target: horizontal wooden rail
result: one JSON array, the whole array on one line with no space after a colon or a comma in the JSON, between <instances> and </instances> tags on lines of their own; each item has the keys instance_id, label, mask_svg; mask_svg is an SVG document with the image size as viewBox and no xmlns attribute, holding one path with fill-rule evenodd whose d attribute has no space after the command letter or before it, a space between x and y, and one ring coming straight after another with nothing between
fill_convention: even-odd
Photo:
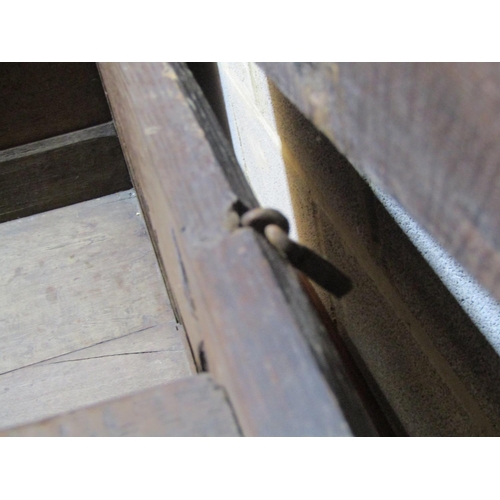
<instances>
[{"instance_id":1,"label":"horizontal wooden rail","mask_svg":"<svg viewBox=\"0 0 500 500\"><path fill-rule=\"evenodd\" d=\"M245 210L256 206L256 201L210 108L186 67L181 64L134 64L102 63L99 67L122 145L159 256L200 368L208 370L227 391L245 435L374 435L375 430L346 374L336 350L308 300L293 269L252 229L239 227L239 217Z\"/></svg>"},{"instance_id":2,"label":"horizontal wooden rail","mask_svg":"<svg viewBox=\"0 0 500 500\"><path fill-rule=\"evenodd\" d=\"M144 437L232 437L241 435L223 390L208 376L203 374L174 381L121 398L105 402L38 422L6 430L0 432L0 437L123 437L127 436Z\"/></svg>"},{"instance_id":3,"label":"horizontal wooden rail","mask_svg":"<svg viewBox=\"0 0 500 500\"><path fill-rule=\"evenodd\" d=\"M113 123L109 122L104 124L5 150L0 152L0 222L6 221L62 207L131 188L130 179Z\"/></svg>"},{"instance_id":4,"label":"horizontal wooden rail","mask_svg":"<svg viewBox=\"0 0 500 500\"><path fill-rule=\"evenodd\" d=\"M258 63L279 88L335 145L370 183L396 198L419 223L442 244L445 249L468 269L475 278L500 299L500 148L500 64L492 63L386 63Z\"/></svg>"}]
</instances>

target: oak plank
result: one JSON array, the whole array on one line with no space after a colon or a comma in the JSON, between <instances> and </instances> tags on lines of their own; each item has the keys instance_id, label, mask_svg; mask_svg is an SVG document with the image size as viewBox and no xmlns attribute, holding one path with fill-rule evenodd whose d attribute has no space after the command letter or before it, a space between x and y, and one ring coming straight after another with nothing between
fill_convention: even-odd
<instances>
[{"instance_id":1,"label":"oak plank","mask_svg":"<svg viewBox=\"0 0 500 500\"><path fill-rule=\"evenodd\" d=\"M0 222L11 220L125 190L131 187L130 179L113 123L109 122L104 124L17 147L0 152Z\"/></svg>"},{"instance_id":2,"label":"oak plank","mask_svg":"<svg viewBox=\"0 0 500 500\"><path fill-rule=\"evenodd\" d=\"M156 326L65 355L54 358L0 375L0 428L6 428L25 424L153 387L159 384L191 375L193 371L187 358L185 346L175 328L175 321Z\"/></svg>"},{"instance_id":3,"label":"oak plank","mask_svg":"<svg viewBox=\"0 0 500 500\"><path fill-rule=\"evenodd\" d=\"M110 121L110 114L95 63L62 63L58 62L42 63L0 63L0 150L14 147L104 123Z\"/></svg>"},{"instance_id":4,"label":"oak plank","mask_svg":"<svg viewBox=\"0 0 500 500\"><path fill-rule=\"evenodd\" d=\"M245 435L327 435L374 434L374 429L344 369L333 344L306 297L295 273L254 230L238 228L240 214L256 205L256 201L211 110L189 72L182 64L127 64L101 63L99 68L134 184L139 193L149 227L200 367L208 370L227 390Z\"/></svg>"},{"instance_id":5,"label":"oak plank","mask_svg":"<svg viewBox=\"0 0 500 500\"><path fill-rule=\"evenodd\" d=\"M6 223L0 225L0 239L2 247L2 265L0 269L0 374L132 333L172 322L174 316L135 194L132 190ZM174 333L180 339L185 335L179 331Z\"/></svg>"},{"instance_id":6,"label":"oak plank","mask_svg":"<svg viewBox=\"0 0 500 500\"><path fill-rule=\"evenodd\" d=\"M41 422L0 432L0 436L18 437L23 436L90 436L199 437L211 436L216 437L239 436L240 432L224 392L208 375L202 374L172 382L119 399L63 415Z\"/></svg>"},{"instance_id":7,"label":"oak plank","mask_svg":"<svg viewBox=\"0 0 500 500\"><path fill-rule=\"evenodd\" d=\"M396 198L421 225L484 286L500 299L500 154L498 138L500 130L500 65L495 63L258 63L286 96L327 136L369 182Z\"/></svg>"}]
</instances>

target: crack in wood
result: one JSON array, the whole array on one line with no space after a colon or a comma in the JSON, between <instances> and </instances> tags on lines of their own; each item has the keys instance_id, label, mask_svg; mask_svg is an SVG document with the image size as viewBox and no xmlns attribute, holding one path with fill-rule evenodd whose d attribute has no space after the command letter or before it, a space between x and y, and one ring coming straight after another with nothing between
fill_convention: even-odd
<instances>
[{"instance_id":1,"label":"crack in wood","mask_svg":"<svg viewBox=\"0 0 500 500\"><path fill-rule=\"evenodd\" d=\"M15 372L22 369L39 365L53 364L55 363L46 363L48 361L72 354L83 350L88 349L110 342L123 339L132 335L144 332L160 325L154 325L152 326L146 327L136 331L128 333L122 336L109 339L78 349L63 354L59 354L51 358L26 365L10 370L0 373L0 376Z\"/></svg>"},{"instance_id":2,"label":"crack in wood","mask_svg":"<svg viewBox=\"0 0 500 500\"><path fill-rule=\"evenodd\" d=\"M85 358L80 358L69 360L57 361L50 363L44 363L43 367L44 366L72 362L92 360L94 359L111 357L128 355L145 354L165 352L183 352L183 349L160 349L162 350L145 351L124 353L120 353L105 355L91 357Z\"/></svg>"}]
</instances>

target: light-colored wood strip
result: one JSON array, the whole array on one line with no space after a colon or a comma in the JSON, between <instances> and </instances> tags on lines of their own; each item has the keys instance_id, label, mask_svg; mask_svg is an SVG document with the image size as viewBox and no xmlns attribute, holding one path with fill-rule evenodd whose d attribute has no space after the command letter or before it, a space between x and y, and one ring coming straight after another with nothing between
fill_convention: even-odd
<instances>
[{"instance_id":1,"label":"light-colored wood strip","mask_svg":"<svg viewBox=\"0 0 500 500\"><path fill-rule=\"evenodd\" d=\"M0 436L146 436L194 436L198 437L209 436L240 436L239 429L222 388L216 385L209 376L203 374L176 381L123 398L73 412L37 423L5 431Z\"/></svg>"},{"instance_id":2,"label":"light-colored wood strip","mask_svg":"<svg viewBox=\"0 0 500 500\"><path fill-rule=\"evenodd\" d=\"M174 322L171 322L113 340L10 372L0 376L0 429L35 421L149 388L176 379L191 375L193 371L184 345Z\"/></svg>"},{"instance_id":3,"label":"light-colored wood strip","mask_svg":"<svg viewBox=\"0 0 500 500\"><path fill-rule=\"evenodd\" d=\"M166 324L174 318L155 256L134 191L128 191L0 225L0 239L2 247L2 264L0 268L0 374L159 325ZM180 339L184 332L178 332Z\"/></svg>"}]
</instances>

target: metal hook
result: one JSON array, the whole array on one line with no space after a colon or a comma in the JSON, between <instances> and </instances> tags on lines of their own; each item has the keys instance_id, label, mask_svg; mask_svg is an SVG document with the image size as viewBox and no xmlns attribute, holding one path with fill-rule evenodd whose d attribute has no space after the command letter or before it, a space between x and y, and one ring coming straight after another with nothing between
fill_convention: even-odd
<instances>
[{"instance_id":1,"label":"metal hook","mask_svg":"<svg viewBox=\"0 0 500 500\"><path fill-rule=\"evenodd\" d=\"M273 209L255 208L242 215L241 222L242 226L253 228L265 236L268 241L284 256L285 256L294 267L302 272L318 285L339 298L351 290L352 284L350 279L332 264L310 249L288 238L289 224L285 216L278 211Z\"/></svg>"}]
</instances>

